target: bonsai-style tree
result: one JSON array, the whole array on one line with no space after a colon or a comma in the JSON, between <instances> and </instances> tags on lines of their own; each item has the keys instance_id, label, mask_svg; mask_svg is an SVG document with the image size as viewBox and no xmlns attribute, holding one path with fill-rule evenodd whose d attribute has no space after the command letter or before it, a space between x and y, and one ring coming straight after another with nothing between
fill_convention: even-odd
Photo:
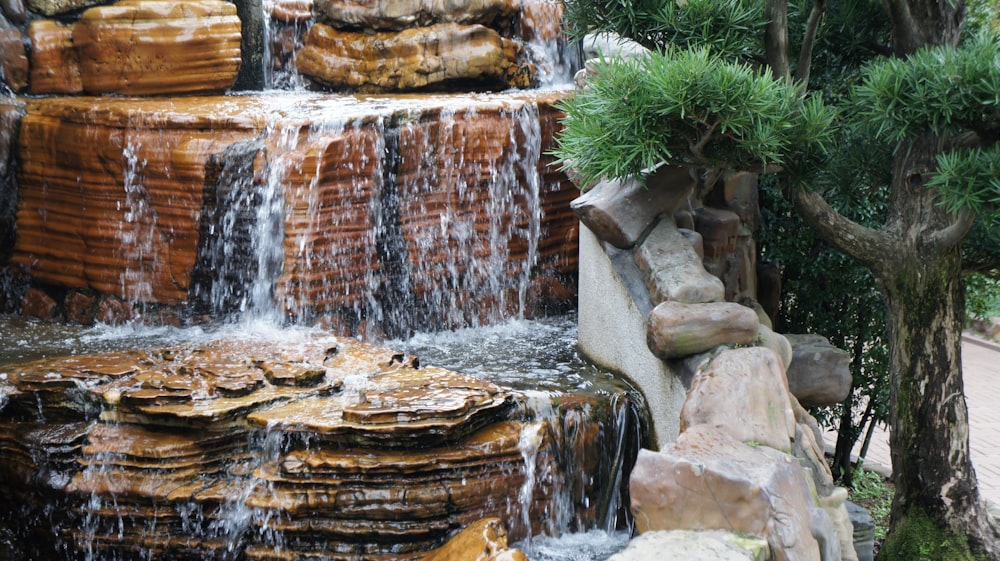
<instances>
[{"instance_id":1,"label":"bonsai-style tree","mask_svg":"<svg viewBox=\"0 0 1000 561\"><path fill-rule=\"evenodd\" d=\"M585 181L638 175L664 161L705 170L731 169L769 174L801 217L824 240L870 268L886 302L889 347L891 447L896 491L888 536L879 559L1000 559L1000 533L982 505L970 456L960 350L964 315L962 244L978 219L991 222L1000 192L1000 48L986 26L975 34L965 30L968 7L961 0L856 0L827 4L826 0L566 0L567 18L574 32L611 31L649 48L648 56L631 60L603 60L585 87L563 105L567 112L556 155ZM827 202L853 192L881 193L885 210L878 220L861 221ZM850 29L853 40L823 44L823 35L834 22ZM861 173L871 166L886 173ZM842 172L857 164L858 174ZM865 161L852 164L852 153Z\"/></svg>"}]
</instances>

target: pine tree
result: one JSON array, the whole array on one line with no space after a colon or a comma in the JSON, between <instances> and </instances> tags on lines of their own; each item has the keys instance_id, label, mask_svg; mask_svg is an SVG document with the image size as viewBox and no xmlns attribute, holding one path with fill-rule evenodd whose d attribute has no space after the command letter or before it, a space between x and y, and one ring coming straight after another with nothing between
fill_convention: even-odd
<instances>
[{"instance_id":1,"label":"pine tree","mask_svg":"<svg viewBox=\"0 0 1000 561\"><path fill-rule=\"evenodd\" d=\"M879 559L1000 559L1000 532L982 505L970 456L960 353L964 310L962 246L976 222L994 224L1000 196L1000 46L987 25L972 33L966 27L968 5L958 0L857 0L841 2L780 0L566 0L567 13L574 32L611 31L651 49L647 58L602 61L585 88L565 103L566 116L556 155L585 179L635 176L663 161L704 169L752 171L772 176L798 213L822 239L866 265L886 300L889 347L891 448L896 489L888 535ZM887 210L874 227L854 220L827 202L839 193L860 189L882 192ZM886 184L863 184L871 175L842 173L854 163L848 156L856 146L867 146L866 154L881 154ZM849 26L853 40L832 44L822 39L832 25Z\"/></svg>"}]
</instances>

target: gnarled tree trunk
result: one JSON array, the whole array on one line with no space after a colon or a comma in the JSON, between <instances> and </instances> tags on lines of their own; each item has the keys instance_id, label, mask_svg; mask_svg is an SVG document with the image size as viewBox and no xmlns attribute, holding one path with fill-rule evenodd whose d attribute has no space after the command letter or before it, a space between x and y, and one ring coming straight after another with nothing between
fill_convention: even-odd
<instances>
[{"instance_id":1,"label":"gnarled tree trunk","mask_svg":"<svg viewBox=\"0 0 1000 561\"><path fill-rule=\"evenodd\" d=\"M883 230L888 241L883 259L870 263L884 291L888 307L890 351L890 443L896 492L892 510L889 535L879 559L971 559L968 553L985 554L991 559L1000 559L999 532L983 506L969 452L968 416L963 388L961 358L961 337L964 313L964 289L962 281L961 240L968 228L965 218L951 215L935 201L934 191L925 184L934 165L934 155L941 150L940 139L928 135L900 148L895 163L889 221Z\"/></svg>"}]
</instances>

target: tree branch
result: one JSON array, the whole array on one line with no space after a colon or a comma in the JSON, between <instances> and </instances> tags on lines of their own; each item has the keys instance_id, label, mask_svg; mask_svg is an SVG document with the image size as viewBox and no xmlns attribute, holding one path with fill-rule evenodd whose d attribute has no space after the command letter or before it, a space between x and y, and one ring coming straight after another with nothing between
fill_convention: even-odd
<instances>
[{"instance_id":1,"label":"tree branch","mask_svg":"<svg viewBox=\"0 0 1000 561\"><path fill-rule=\"evenodd\" d=\"M967 207L963 207L957 216L954 222L944 229L934 231L927 236L926 242L928 254L936 254L950 249L957 245L962 241L972 228L975 221L975 213Z\"/></svg>"},{"instance_id":2,"label":"tree branch","mask_svg":"<svg viewBox=\"0 0 1000 561\"><path fill-rule=\"evenodd\" d=\"M791 198L794 208L803 218L824 240L865 263L874 267L878 264L883 264L890 251L890 243L887 234L861 225L850 220L831 207L827 201L818 193L801 187L793 187L790 191L786 190L786 196Z\"/></svg>"},{"instance_id":3,"label":"tree branch","mask_svg":"<svg viewBox=\"0 0 1000 561\"><path fill-rule=\"evenodd\" d=\"M787 0L767 0L765 7L765 17L768 21L765 33L765 50L767 63L771 68L775 78L788 78L790 74L789 66L788 45Z\"/></svg>"},{"instance_id":4,"label":"tree branch","mask_svg":"<svg viewBox=\"0 0 1000 561\"><path fill-rule=\"evenodd\" d=\"M814 0L810 14L807 21L806 30L803 39L801 48L795 77L796 81L803 85L807 85L810 77L812 56L812 53L820 23L822 21L826 8L826 0Z\"/></svg>"}]
</instances>

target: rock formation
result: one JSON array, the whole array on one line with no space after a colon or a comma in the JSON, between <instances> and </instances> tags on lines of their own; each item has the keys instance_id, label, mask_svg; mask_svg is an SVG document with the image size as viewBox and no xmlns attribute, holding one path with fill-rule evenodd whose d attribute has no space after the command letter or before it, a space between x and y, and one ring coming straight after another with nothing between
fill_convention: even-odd
<instances>
[{"instance_id":1,"label":"rock formation","mask_svg":"<svg viewBox=\"0 0 1000 561\"><path fill-rule=\"evenodd\" d=\"M300 71L320 83L333 88L366 91L412 91L444 86L451 82L464 81L478 82L496 89L530 86L533 78L531 69L517 62L524 57L517 43L482 25L461 25L453 23L438 23L425 27L373 34L337 30L320 22L311 27L305 38L305 45L298 55L298 67Z\"/></svg>"},{"instance_id":2,"label":"rock formation","mask_svg":"<svg viewBox=\"0 0 1000 561\"><path fill-rule=\"evenodd\" d=\"M116 98L55 98L29 101L20 131L18 239L12 261L32 282L145 307L170 307L182 314L220 313L249 306L246 289L258 275L271 275L276 306L291 317L307 320L326 317L355 330L372 305L370 296L391 288L406 299L377 305L403 307L409 316L455 324L478 323L502 310L526 306L528 274L563 275L575 270L575 226L566 205L573 187L549 165L557 95L500 97L476 100L460 97L409 100L375 110L359 106L355 98L298 97L293 112L256 97L188 97L169 101ZM475 318L460 315L468 298L485 298ZM273 205L275 225L262 224L257 214L262 205ZM276 242L249 239L270 228L281 238ZM65 317L70 301L57 300L55 315ZM259 263L264 249L270 251L270 270ZM462 297L451 309L441 303L453 295ZM94 315L72 313L73 318L88 324ZM485 258L486 267L471 269L473 258ZM543 212L547 222L538 222L534 208ZM392 320L409 321L401 309ZM126 308L123 320L137 315Z\"/></svg>"},{"instance_id":3,"label":"rock formation","mask_svg":"<svg viewBox=\"0 0 1000 561\"><path fill-rule=\"evenodd\" d=\"M755 176L705 173L698 177L679 170L667 177L664 164L649 177L665 176L655 195L637 190L635 180L599 182L572 204L586 230L580 245L587 258L601 264L581 269L580 347L586 356L635 380L643 391L659 397L679 382L688 387L682 406L670 399L651 400L659 452L642 451L630 482L632 505L639 531L715 530L748 533L765 538L774 560L856 560L851 524L844 506L847 491L835 487L823 453L818 427L796 398L815 404L836 402L849 390L850 377L842 351L813 342L799 344L772 330L770 319L758 301L756 247L752 236L759 220ZM646 349L635 349L635 341L607 340L611 333L643 337ZM629 312L608 314L607 295ZM634 349L630 355L614 351L619 347ZM750 558L751 553L735 552L736 558ZM577 78L586 87L586 71Z\"/></svg>"},{"instance_id":4,"label":"rock formation","mask_svg":"<svg viewBox=\"0 0 1000 561\"><path fill-rule=\"evenodd\" d=\"M292 339L219 339L156 349L75 356L0 367L0 499L21 509L0 511L0 530L22 547L12 559L54 558L55 550L113 557L217 558L238 553L240 558L273 560L321 556L331 559L415 559L436 548L459 529L473 527L459 543L487 539L480 547L500 559L524 559L506 550L506 531L489 517L502 519L515 539L546 530L561 501L572 501L580 527L592 526L605 515L599 505L611 457L602 445L618 438L602 432L615 417L614 399L586 393L563 395L554 418L525 416L521 395L488 382L439 368L418 366L417 358L356 341L312 333Z\"/></svg>"}]
</instances>

